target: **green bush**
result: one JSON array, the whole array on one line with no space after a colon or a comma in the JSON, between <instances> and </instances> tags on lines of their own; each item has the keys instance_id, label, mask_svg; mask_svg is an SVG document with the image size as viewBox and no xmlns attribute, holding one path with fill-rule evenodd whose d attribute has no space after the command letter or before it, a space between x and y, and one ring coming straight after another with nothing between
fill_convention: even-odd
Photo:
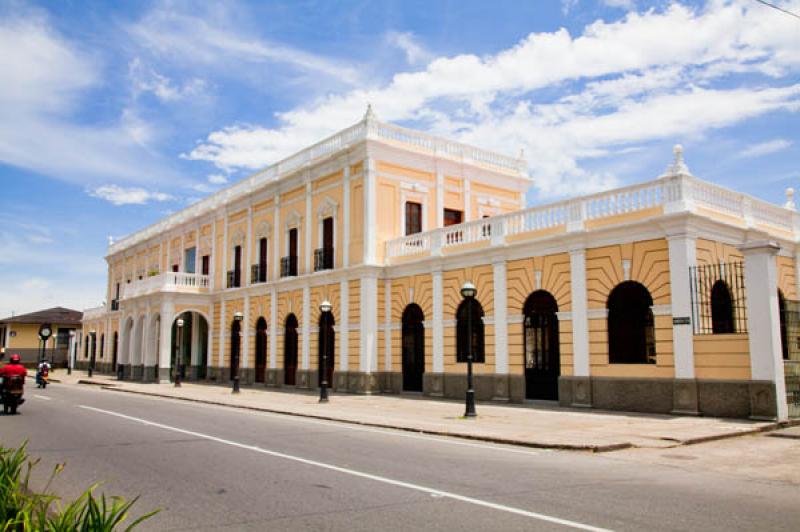
<instances>
[{"instance_id":1,"label":"green bush","mask_svg":"<svg viewBox=\"0 0 800 532\"><path fill-rule=\"evenodd\" d=\"M37 465L38 460L30 460L26 450L26 443L16 449L0 448L0 532L34 531L51 532L65 532L70 531L95 532L119 530L138 498L128 501L120 497L107 497L101 493L98 498L94 493L98 486L94 484L75 500L64 505L59 497L49 492L50 484L63 469L63 465L56 465L42 493L37 493L30 489L29 481L32 469ZM157 510L140 517L129 524L124 530L131 530L145 520L156 514Z\"/></svg>"}]
</instances>

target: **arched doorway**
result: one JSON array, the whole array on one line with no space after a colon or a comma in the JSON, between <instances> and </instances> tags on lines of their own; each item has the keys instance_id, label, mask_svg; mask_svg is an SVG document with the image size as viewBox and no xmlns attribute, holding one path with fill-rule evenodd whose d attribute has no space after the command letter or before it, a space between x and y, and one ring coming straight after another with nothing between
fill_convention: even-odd
<instances>
[{"instance_id":1,"label":"arched doorway","mask_svg":"<svg viewBox=\"0 0 800 532\"><path fill-rule=\"evenodd\" d=\"M558 400L558 379L560 375L560 359L558 319L556 313L558 309L556 300L549 292L542 290L537 290L527 298L523 310L526 395L528 399Z\"/></svg>"},{"instance_id":2,"label":"arched doorway","mask_svg":"<svg viewBox=\"0 0 800 532\"><path fill-rule=\"evenodd\" d=\"M288 315L285 323L284 344L284 385L296 385L296 376L298 357L298 332L297 334L298 322L296 317L293 313Z\"/></svg>"},{"instance_id":3,"label":"arched doorway","mask_svg":"<svg viewBox=\"0 0 800 532\"><path fill-rule=\"evenodd\" d=\"M412 303L407 306L402 315L402 361L403 391L423 391L423 376L425 368L425 344L424 315L422 309L416 304Z\"/></svg>"},{"instance_id":4,"label":"arched doorway","mask_svg":"<svg viewBox=\"0 0 800 532\"><path fill-rule=\"evenodd\" d=\"M325 312L320 315L319 324L318 363L318 372L319 382L321 383L323 379L322 369L323 361L323 356L327 358L325 363L326 367L326 373L325 377L329 388L332 386L335 361L335 352L334 348L335 344L334 320L332 312Z\"/></svg>"},{"instance_id":5,"label":"arched doorway","mask_svg":"<svg viewBox=\"0 0 800 532\"><path fill-rule=\"evenodd\" d=\"M267 363L267 325L266 320L261 316L256 323L256 341L255 346L256 350L255 355L255 383L264 383Z\"/></svg>"},{"instance_id":6,"label":"arched doorway","mask_svg":"<svg viewBox=\"0 0 800 532\"><path fill-rule=\"evenodd\" d=\"M233 380L238 373L240 360L241 330L241 326L238 320L233 320L231 327L230 348L230 379Z\"/></svg>"}]
</instances>

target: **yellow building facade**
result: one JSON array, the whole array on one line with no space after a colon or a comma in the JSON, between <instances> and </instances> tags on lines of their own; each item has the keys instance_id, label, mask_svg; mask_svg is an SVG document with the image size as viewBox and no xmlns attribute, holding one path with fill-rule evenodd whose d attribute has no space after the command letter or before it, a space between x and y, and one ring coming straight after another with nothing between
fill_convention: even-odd
<instances>
[{"instance_id":1,"label":"yellow building facade","mask_svg":"<svg viewBox=\"0 0 800 532\"><path fill-rule=\"evenodd\" d=\"M181 372L185 378L227 383L236 376L247 385L316 388L323 377L335 391L357 393L420 393L435 397L464 397L468 359L472 358L477 399L491 401L557 400L562 405L638 411L784 419L797 411L797 290L799 218L792 205L781 207L701 181L690 174L679 149L664 175L647 183L525 209L525 193L531 186L524 161L381 122L369 110L361 122L108 247L108 306L85 311L83 328L106 339L96 359L101 368L130 380L159 381ZM460 288L468 281L478 288L474 299L463 299Z\"/></svg>"}]
</instances>

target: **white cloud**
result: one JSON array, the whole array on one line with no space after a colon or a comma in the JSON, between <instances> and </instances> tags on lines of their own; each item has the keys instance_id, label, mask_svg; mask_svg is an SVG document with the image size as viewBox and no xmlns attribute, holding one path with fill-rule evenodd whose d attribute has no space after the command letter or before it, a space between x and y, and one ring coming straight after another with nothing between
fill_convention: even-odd
<instances>
[{"instance_id":1,"label":"white cloud","mask_svg":"<svg viewBox=\"0 0 800 532\"><path fill-rule=\"evenodd\" d=\"M103 66L96 57L79 49L56 32L40 13L8 13L0 11L0 50L14 53L0 53L0 71L9 82L0 83L0 162L28 169L60 179L81 183L90 183L100 178L134 182L181 179L164 160L142 146L150 139L152 132L144 121L127 111L123 111L117 124L90 125L73 120L84 99L101 86L103 79Z\"/></svg>"},{"instance_id":2,"label":"white cloud","mask_svg":"<svg viewBox=\"0 0 800 532\"><path fill-rule=\"evenodd\" d=\"M221 174L212 174L208 176L208 183L216 185L220 185L228 183L228 178Z\"/></svg>"},{"instance_id":3,"label":"white cloud","mask_svg":"<svg viewBox=\"0 0 800 532\"><path fill-rule=\"evenodd\" d=\"M745 158L750 157L758 157L778 152L788 148L792 145L792 142L788 140L779 138L752 145L745 149L740 154L740 156Z\"/></svg>"},{"instance_id":4,"label":"white cloud","mask_svg":"<svg viewBox=\"0 0 800 532\"><path fill-rule=\"evenodd\" d=\"M236 124L214 131L184 158L209 161L226 171L261 168L357 120L371 101L381 119L399 121L513 155L524 147L542 195L558 195L615 185L618 176L586 171L579 162L584 159L603 156L649 140L690 138L773 111L797 112L800 108L800 84L795 84L800 66L800 34L790 17L776 17L747 2L716 0L700 11L676 3L661 11L631 12L617 22L594 21L575 37L563 29L550 33L532 33L512 47L490 56L461 55L434 59L422 71L396 74L386 86L342 93L278 114L278 127L270 128L252 124ZM560 99L540 101L538 90L544 88L564 94ZM769 76L755 81L734 77L740 71ZM714 86L724 76L726 84Z\"/></svg>"},{"instance_id":5,"label":"white cloud","mask_svg":"<svg viewBox=\"0 0 800 532\"><path fill-rule=\"evenodd\" d=\"M202 96L207 87L206 82L198 78L193 78L180 85L176 85L170 78L159 73L155 69L145 66L140 58L136 57L129 64L129 74L133 87L134 95L138 96L144 93L151 93L162 102L172 102L182 100L186 98Z\"/></svg>"},{"instance_id":6,"label":"white cloud","mask_svg":"<svg viewBox=\"0 0 800 532\"><path fill-rule=\"evenodd\" d=\"M127 188L116 185L102 185L88 192L91 196L106 200L115 205L144 204L153 201L161 202L175 199L168 194L159 192L153 192L137 187L133 187Z\"/></svg>"},{"instance_id":7,"label":"white cloud","mask_svg":"<svg viewBox=\"0 0 800 532\"><path fill-rule=\"evenodd\" d=\"M404 52L407 62L411 65L427 62L431 57L430 53L427 51L418 43L414 34L410 32L401 32L391 31L386 34L386 40L389 44L398 48Z\"/></svg>"},{"instance_id":8,"label":"white cloud","mask_svg":"<svg viewBox=\"0 0 800 532\"><path fill-rule=\"evenodd\" d=\"M189 63L212 64L226 66L243 63L269 63L289 66L300 71L318 76L322 75L350 84L357 84L360 80L358 69L347 63L312 53L284 44L263 39L246 31L246 21L237 18L238 9L229 4L206 5L203 12L198 14L199 4L194 4L191 12L180 11L172 4L162 4L147 13L139 22L128 26L127 30L140 43L155 54Z\"/></svg>"},{"instance_id":9,"label":"white cloud","mask_svg":"<svg viewBox=\"0 0 800 532\"><path fill-rule=\"evenodd\" d=\"M601 0L602 4L608 7L624 9L629 10L635 8L635 0Z\"/></svg>"}]
</instances>

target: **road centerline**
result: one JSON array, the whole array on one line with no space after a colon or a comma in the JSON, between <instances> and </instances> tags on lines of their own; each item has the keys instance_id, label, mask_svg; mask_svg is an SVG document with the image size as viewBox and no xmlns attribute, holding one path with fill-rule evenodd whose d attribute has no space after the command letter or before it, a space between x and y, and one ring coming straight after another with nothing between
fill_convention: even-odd
<instances>
[{"instance_id":1,"label":"road centerline","mask_svg":"<svg viewBox=\"0 0 800 532\"><path fill-rule=\"evenodd\" d=\"M77 405L83 409L116 417L165 430L188 435L229 446L295 462L352 476L428 494L437 497L445 498L500 511L581 530L596 532L609 532L611 530L570 520L509 506L459 494L356 470L264 448L185 429L86 405Z\"/></svg>"}]
</instances>

